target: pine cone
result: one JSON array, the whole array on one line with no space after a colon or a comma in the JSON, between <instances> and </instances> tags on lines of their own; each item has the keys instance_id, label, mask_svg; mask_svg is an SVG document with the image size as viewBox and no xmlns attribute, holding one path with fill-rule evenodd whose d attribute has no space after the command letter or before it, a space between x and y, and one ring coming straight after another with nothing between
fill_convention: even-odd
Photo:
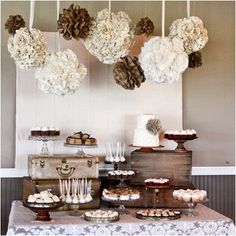
<instances>
[{"instance_id":1,"label":"pine cone","mask_svg":"<svg viewBox=\"0 0 236 236\"><path fill-rule=\"evenodd\" d=\"M162 127L161 122L159 119L149 119L146 125L146 129L153 135L157 135L159 131L160 131Z\"/></svg>"},{"instance_id":2,"label":"pine cone","mask_svg":"<svg viewBox=\"0 0 236 236\"><path fill-rule=\"evenodd\" d=\"M20 15L10 15L7 20L5 24L5 29L7 29L9 34L14 34L16 31L17 30L23 27L25 27L25 22L22 16Z\"/></svg>"},{"instance_id":3,"label":"pine cone","mask_svg":"<svg viewBox=\"0 0 236 236\"><path fill-rule=\"evenodd\" d=\"M124 88L126 89L133 90L137 87L140 87L141 83L145 81L145 78L144 73L141 67L137 57L126 56L122 58L115 64L113 69L113 73L116 83L120 85Z\"/></svg>"},{"instance_id":4,"label":"pine cone","mask_svg":"<svg viewBox=\"0 0 236 236\"><path fill-rule=\"evenodd\" d=\"M144 34L149 35L153 33L154 31L154 25L152 21L147 17L143 17L145 18L141 18L136 25L135 32L136 35L139 35Z\"/></svg>"},{"instance_id":5,"label":"pine cone","mask_svg":"<svg viewBox=\"0 0 236 236\"><path fill-rule=\"evenodd\" d=\"M68 40L72 39L72 37L76 39L82 38L86 38L88 36L91 25L92 27L92 23L93 17L92 19L85 8L81 8L79 7L81 6L72 4L68 9L63 9L63 13L59 15L59 19L57 22L57 26L59 33L63 34L63 37L67 40Z\"/></svg>"},{"instance_id":6,"label":"pine cone","mask_svg":"<svg viewBox=\"0 0 236 236\"><path fill-rule=\"evenodd\" d=\"M202 57L201 52L198 51L196 52L191 53L188 57L189 57L189 66L187 67L191 68L195 68L194 69L198 67L202 66Z\"/></svg>"}]
</instances>

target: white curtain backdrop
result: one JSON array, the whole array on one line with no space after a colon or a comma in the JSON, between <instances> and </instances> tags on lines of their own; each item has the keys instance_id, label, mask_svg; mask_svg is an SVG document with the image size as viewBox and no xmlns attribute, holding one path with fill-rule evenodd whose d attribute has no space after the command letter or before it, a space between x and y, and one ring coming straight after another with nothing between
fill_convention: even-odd
<instances>
[{"instance_id":1,"label":"white curtain backdrop","mask_svg":"<svg viewBox=\"0 0 236 236\"><path fill-rule=\"evenodd\" d=\"M104 155L104 147L107 142L118 141L126 142L126 145L132 144L133 132L136 125L136 119L137 115L145 113L152 113L157 115L161 119L164 129L182 129L182 79L173 84L160 85L147 81L139 88L132 91L126 90L115 83L112 73L113 66L102 64L86 50L82 42L73 40L69 41L61 39L61 49L71 48L78 55L79 60L88 68L88 74L82 83L80 88L77 93L71 96L59 97L42 93L37 87L37 82L34 76L34 70L29 71L17 69L16 124L16 155L15 168L22 169L27 168L27 155L40 153L41 143L28 140L31 128L37 126L54 126L60 128L62 135L60 141L48 142L49 150L53 153L75 153L76 149L64 147L65 138L76 131L81 131L86 132L97 138L98 144L98 148L85 150L87 153L92 154ZM44 34L49 45L51 51L57 50L57 35L53 32L45 32ZM140 50L142 38L137 38L137 42L132 54ZM175 145L171 142L161 141L165 148L173 148ZM126 152L128 156L133 149L127 147Z\"/></svg>"}]
</instances>

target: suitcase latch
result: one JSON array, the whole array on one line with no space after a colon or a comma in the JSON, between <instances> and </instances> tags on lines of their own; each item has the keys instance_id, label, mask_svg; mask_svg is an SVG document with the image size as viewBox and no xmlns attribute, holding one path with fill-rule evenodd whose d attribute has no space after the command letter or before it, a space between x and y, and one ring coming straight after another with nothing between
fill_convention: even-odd
<instances>
[{"instance_id":1,"label":"suitcase latch","mask_svg":"<svg viewBox=\"0 0 236 236\"><path fill-rule=\"evenodd\" d=\"M66 163L68 162L64 159L63 159L60 167L56 167L57 171L59 176L64 177L68 177L72 175L74 173L75 167L71 167L69 163Z\"/></svg>"},{"instance_id":2,"label":"suitcase latch","mask_svg":"<svg viewBox=\"0 0 236 236\"><path fill-rule=\"evenodd\" d=\"M45 160L40 160L40 167L43 168L44 168L45 164Z\"/></svg>"},{"instance_id":3,"label":"suitcase latch","mask_svg":"<svg viewBox=\"0 0 236 236\"><path fill-rule=\"evenodd\" d=\"M92 160L88 160L87 163L88 167L91 168L92 166Z\"/></svg>"}]
</instances>

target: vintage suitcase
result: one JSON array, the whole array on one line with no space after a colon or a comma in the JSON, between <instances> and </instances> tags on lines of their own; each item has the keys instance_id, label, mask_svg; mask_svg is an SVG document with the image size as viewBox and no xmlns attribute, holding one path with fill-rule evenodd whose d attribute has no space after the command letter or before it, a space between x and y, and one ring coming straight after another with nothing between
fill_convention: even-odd
<instances>
[{"instance_id":1,"label":"vintage suitcase","mask_svg":"<svg viewBox=\"0 0 236 236\"><path fill-rule=\"evenodd\" d=\"M71 177L72 178L99 178L99 158L95 156L87 155L82 157L73 155L53 155L49 156L29 155L28 158L28 174L33 180L40 179L54 179Z\"/></svg>"},{"instance_id":2,"label":"vintage suitcase","mask_svg":"<svg viewBox=\"0 0 236 236\"><path fill-rule=\"evenodd\" d=\"M33 194L44 190L51 189L53 194L60 195L59 182L59 180L52 179L50 180L33 180L29 177L23 177L23 200L27 198L30 194ZM90 209L99 208L100 206L100 199L101 183L99 179L92 179L92 195L93 199L94 200L89 203L83 204L80 206L80 209ZM71 210L71 207L65 204L63 207L59 208L59 210Z\"/></svg>"},{"instance_id":3,"label":"vintage suitcase","mask_svg":"<svg viewBox=\"0 0 236 236\"><path fill-rule=\"evenodd\" d=\"M132 179L131 183L135 185L142 185L145 179L152 178L170 178L170 186L187 186L187 187L191 185L192 158L192 151L182 152L177 152L170 150L161 150L150 152L143 152L136 150L131 153L131 169L136 172L136 176Z\"/></svg>"}]
</instances>

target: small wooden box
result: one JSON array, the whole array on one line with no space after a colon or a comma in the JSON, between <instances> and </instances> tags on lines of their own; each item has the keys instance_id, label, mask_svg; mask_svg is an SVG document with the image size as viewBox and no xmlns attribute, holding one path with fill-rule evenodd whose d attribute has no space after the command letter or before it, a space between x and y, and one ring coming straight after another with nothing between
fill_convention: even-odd
<instances>
[{"instance_id":1,"label":"small wooden box","mask_svg":"<svg viewBox=\"0 0 236 236\"><path fill-rule=\"evenodd\" d=\"M58 155L45 156L35 155L28 155L28 174L33 180L40 179L54 179L71 177L72 178L99 178L99 158L95 156L87 155L82 157L73 155L63 155Z\"/></svg>"},{"instance_id":2,"label":"small wooden box","mask_svg":"<svg viewBox=\"0 0 236 236\"><path fill-rule=\"evenodd\" d=\"M152 178L170 178L170 186L191 186L192 158L192 151L182 152L177 152L170 150L161 150L149 152L143 152L136 150L131 153L131 169L136 172L136 176L132 180L132 184L137 185L143 185L145 179Z\"/></svg>"},{"instance_id":3,"label":"small wooden box","mask_svg":"<svg viewBox=\"0 0 236 236\"><path fill-rule=\"evenodd\" d=\"M33 180L29 177L23 177L23 200L24 200L31 194L37 193L44 190L51 189L53 194L60 195L59 182L59 180L52 179L50 180ZM80 206L80 209L90 209L99 208L100 206L100 199L101 183L99 179L92 179L92 195L93 199L94 200L89 203L83 204ZM58 209L59 210L71 210L71 207L65 204L65 205Z\"/></svg>"}]
</instances>

